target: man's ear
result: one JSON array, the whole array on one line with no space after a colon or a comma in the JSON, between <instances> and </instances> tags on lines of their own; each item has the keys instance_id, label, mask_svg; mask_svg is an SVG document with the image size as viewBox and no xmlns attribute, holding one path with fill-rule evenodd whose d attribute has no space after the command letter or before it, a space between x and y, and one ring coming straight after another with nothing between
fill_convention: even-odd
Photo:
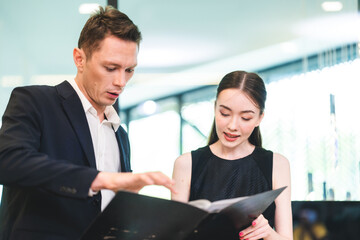
<instances>
[{"instance_id":1,"label":"man's ear","mask_svg":"<svg viewBox=\"0 0 360 240\"><path fill-rule=\"evenodd\" d=\"M82 72L83 70L84 65L86 61L86 57L85 53L82 49L76 48L74 48L73 52L73 56L74 62L78 70L78 72Z\"/></svg>"}]
</instances>

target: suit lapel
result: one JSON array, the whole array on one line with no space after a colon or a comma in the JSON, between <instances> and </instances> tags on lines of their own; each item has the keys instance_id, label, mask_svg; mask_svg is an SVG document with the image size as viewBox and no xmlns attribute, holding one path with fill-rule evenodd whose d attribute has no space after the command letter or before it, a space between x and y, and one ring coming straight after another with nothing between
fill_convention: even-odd
<instances>
[{"instance_id":1,"label":"suit lapel","mask_svg":"<svg viewBox=\"0 0 360 240\"><path fill-rule=\"evenodd\" d=\"M120 127L119 128L115 135L118 143L120 154L121 172L128 172L130 171L130 167L128 163L129 163L128 158L129 160L129 156L127 156L127 152L124 148L124 143L122 143L122 140L120 134L121 134Z\"/></svg>"},{"instance_id":2,"label":"suit lapel","mask_svg":"<svg viewBox=\"0 0 360 240\"><path fill-rule=\"evenodd\" d=\"M56 88L59 94L63 99L63 104L64 110L74 130L77 135L79 141L91 167L96 169L96 165L93 145L91 136L90 132L85 113L84 112L82 104L78 96L75 91L70 84L66 80L64 82L56 86Z\"/></svg>"}]
</instances>

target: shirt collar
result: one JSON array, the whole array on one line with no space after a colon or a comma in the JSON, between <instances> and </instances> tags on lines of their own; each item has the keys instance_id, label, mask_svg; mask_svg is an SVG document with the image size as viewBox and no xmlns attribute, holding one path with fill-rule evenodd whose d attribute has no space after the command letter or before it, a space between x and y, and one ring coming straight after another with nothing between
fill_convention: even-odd
<instances>
[{"instance_id":1,"label":"shirt collar","mask_svg":"<svg viewBox=\"0 0 360 240\"><path fill-rule=\"evenodd\" d=\"M76 82L75 79L70 79L72 80L68 80L68 81L74 89L77 94L79 97L83 106L84 111L87 112L96 112L95 108L93 107L89 101L84 95L81 91ZM111 123L113 128L115 132L117 131L120 125L121 120L113 106L106 106L104 113L106 117L107 121Z\"/></svg>"}]
</instances>

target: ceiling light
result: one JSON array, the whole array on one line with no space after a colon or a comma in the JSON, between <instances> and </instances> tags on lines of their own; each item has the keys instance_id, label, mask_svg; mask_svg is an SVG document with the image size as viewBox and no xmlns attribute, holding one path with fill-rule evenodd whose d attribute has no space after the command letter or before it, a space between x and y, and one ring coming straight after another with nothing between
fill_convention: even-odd
<instances>
[{"instance_id":1,"label":"ceiling light","mask_svg":"<svg viewBox=\"0 0 360 240\"><path fill-rule=\"evenodd\" d=\"M19 86L24 84L24 80L22 76L18 75L6 75L1 78L0 85L2 87L14 87Z\"/></svg>"},{"instance_id":2,"label":"ceiling light","mask_svg":"<svg viewBox=\"0 0 360 240\"><path fill-rule=\"evenodd\" d=\"M74 77L74 75L60 75L53 74L55 75L33 75L30 79L30 83L33 85L47 85L54 86L60 83L66 79L73 79Z\"/></svg>"},{"instance_id":3,"label":"ceiling light","mask_svg":"<svg viewBox=\"0 0 360 240\"><path fill-rule=\"evenodd\" d=\"M341 2L337 1L326 1L322 3L322 7L324 11L331 12L336 12L342 10L343 6L343 4Z\"/></svg>"},{"instance_id":4,"label":"ceiling light","mask_svg":"<svg viewBox=\"0 0 360 240\"><path fill-rule=\"evenodd\" d=\"M155 113L157 110L158 106L156 102L151 100L149 100L140 105L140 109L139 109L141 114L147 115L151 115Z\"/></svg>"},{"instance_id":5,"label":"ceiling light","mask_svg":"<svg viewBox=\"0 0 360 240\"><path fill-rule=\"evenodd\" d=\"M96 3L84 3L86 4L81 4L79 7L79 13L82 14L91 14L98 10L100 5Z\"/></svg>"},{"instance_id":6,"label":"ceiling light","mask_svg":"<svg viewBox=\"0 0 360 240\"><path fill-rule=\"evenodd\" d=\"M288 53L298 53L298 48L299 48L297 44L294 42L285 42L281 44L281 49L282 47L283 52Z\"/></svg>"}]
</instances>

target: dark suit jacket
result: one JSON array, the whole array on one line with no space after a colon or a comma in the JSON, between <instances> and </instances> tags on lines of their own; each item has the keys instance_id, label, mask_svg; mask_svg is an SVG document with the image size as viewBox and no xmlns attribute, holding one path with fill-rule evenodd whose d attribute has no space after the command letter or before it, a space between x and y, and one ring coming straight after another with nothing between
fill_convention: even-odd
<instances>
[{"instance_id":1,"label":"dark suit jacket","mask_svg":"<svg viewBox=\"0 0 360 240\"><path fill-rule=\"evenodd\" d=\"M88 197L89 188L97 173L91 136L87 121L80 99L69 83L66 81L54 87L44 86L35 86L21 87L14 89L2 120L2 127L0 131L0 184L5 185L0 210L0 239L43 240L77 239L100 212L101 194L92 197ZM119 145L122 171L126 172L130 171L130 151L128 137L123 128L119 127L116 135Z\"/></svg>"}]
</instances>

